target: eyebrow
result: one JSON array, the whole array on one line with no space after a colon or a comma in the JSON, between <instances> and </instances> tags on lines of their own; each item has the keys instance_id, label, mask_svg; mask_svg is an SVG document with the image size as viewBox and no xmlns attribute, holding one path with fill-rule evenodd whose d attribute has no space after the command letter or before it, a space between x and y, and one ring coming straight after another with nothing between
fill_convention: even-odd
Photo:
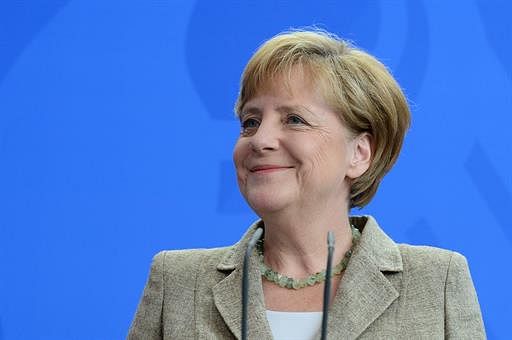
<instances>
[{"instance_id":1,"label":"eyebrow","mask_svg":"<svg viewBox=\"0 0 512 340\"><path fill-rule=\"evenodd\" d=\"M307 113L317 116L317 114L306 107L302 105L290 105L292 106L287 105L284 105L277 107L276 111L283 113L295 112L300 113Z\"/></svg>"},{"instance_id":2,"label":"eyebrow","mask_svg":"<svg viewBox=\"0 0 512 340\"><path fill-rule=\"evenodd\" d=\"M245 115L250 114L261 114L262 112L262 110L260 108L253 106L247 108L243 108L243 111L242 109L239 115L239 118L243 118Z\"/></svg>"},{"instance_id":3,"label":"eyebrow","mask_svg":"<svg viewBox=\"0 0 512 340\"><path fill-rule=\"evenodd\" d=\"M302 105L281 105L276 108L276 110L280 113L287 113L291 112L304 113L308 113L318 118L318 114L317 114L313 111ZM258 107L254 106L249 106L251 107L245 108L243 109L239 116L241 118L248 114L254 114L261 115L263 111L263 110Z\"/></svg>"}]
</instances>

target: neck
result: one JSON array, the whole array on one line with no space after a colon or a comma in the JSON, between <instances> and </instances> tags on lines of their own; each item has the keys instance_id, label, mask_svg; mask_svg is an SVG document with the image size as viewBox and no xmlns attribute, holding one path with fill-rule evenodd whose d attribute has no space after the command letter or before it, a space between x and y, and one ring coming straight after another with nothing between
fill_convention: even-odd
<instances>
[{"instance_id":1,"label":"neck","mask_svg":"<svg viewBox=\"0 0 512 340\"><path fill-rule=\"evenodd\" d=\"M336 242L335 252L333 258L333 263L338 263L345 255L352 245L352 235L348 215L348 210L340 209L326 209L316 214L305 214L303 208L298 211L283 211L263 217L265 225L265 235L264 250L265 262L276 271L291 277L302 278L325 269L327 254L327 231L333 231Z\"/></svg>"}]
</instances>

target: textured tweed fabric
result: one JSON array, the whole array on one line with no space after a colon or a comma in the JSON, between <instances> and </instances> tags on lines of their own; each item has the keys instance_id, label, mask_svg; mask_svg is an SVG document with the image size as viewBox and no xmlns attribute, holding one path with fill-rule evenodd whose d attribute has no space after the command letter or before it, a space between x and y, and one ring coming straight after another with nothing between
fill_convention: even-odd
<instances>
[{"instance_id":1,"label":"textured tweed fabric","mask_svg":"<svg viewBox=\"0 0 512 340\"><path fill-rule=\"evenodd\" d=\"M422 247L396 244L382 230L371 216L351 217L353 225L362 231L361 240L357 246L341 281L330 310L328 328L328 339L486 339L478 301L465 257L455 252L431 247ZM154 258L148 280L128 335L129 339L240 339L242 262L247 242L257 226L263 222L259 221L253 225L239 242L231 247L160 252ZM257 257L254 253L251 259L249 319L249 339L273 339L267 321Z\"/></svg>"}]
</instances>

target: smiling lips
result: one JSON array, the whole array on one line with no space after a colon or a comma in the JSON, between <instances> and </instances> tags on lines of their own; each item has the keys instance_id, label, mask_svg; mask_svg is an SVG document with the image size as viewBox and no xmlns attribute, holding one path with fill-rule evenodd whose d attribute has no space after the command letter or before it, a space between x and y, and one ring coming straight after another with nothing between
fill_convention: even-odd
<instances>
[{"instance_id":1,"label":"smiling lips","mask_svg":"<svg viewBox=\"0 0 512 340\"><path fill-rule=\"evenodd\" d=\"M251 173L255 173L260 174L269 173L286 170L291 168L293 168L288 166L272 165L261 165L253 167L250 170Z\"/></svg>"}]
</instances>

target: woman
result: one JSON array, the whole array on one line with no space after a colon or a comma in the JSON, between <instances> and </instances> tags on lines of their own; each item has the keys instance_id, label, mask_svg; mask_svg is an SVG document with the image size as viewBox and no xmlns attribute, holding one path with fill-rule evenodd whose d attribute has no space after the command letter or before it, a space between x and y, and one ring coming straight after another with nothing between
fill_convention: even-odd
<instances>
[{"instance_id":1,"label":"woman","mask_svg":"<svg viewBox=\"0 0 512 340\"><path fill-rule=\"evenodd\" d=\"M480 310L465 258L454 252L428 247L417 247L395 244L369 215L349 217L349 208L365 206L374 195L381 180L397 159L411 117L402 91L383 65L374 58L331 34L320 31L293 31L276 36L263 44L250 60L243 73L236 111L241 123L241 133L234 150L234 161L241 193L260 218L235 246L217 249L160 252L154 259L148 281L129 334L130 339L240 338L242 262L247 243L257 227L264 227L264 235L251 259L250 274L249 339L316 339L320 329L326 258L326 235L331 229L337 241L333 261L336 265L332 279L328 334L330 339L421 338L485 338Z\"/></svg>"}]
</instances>

